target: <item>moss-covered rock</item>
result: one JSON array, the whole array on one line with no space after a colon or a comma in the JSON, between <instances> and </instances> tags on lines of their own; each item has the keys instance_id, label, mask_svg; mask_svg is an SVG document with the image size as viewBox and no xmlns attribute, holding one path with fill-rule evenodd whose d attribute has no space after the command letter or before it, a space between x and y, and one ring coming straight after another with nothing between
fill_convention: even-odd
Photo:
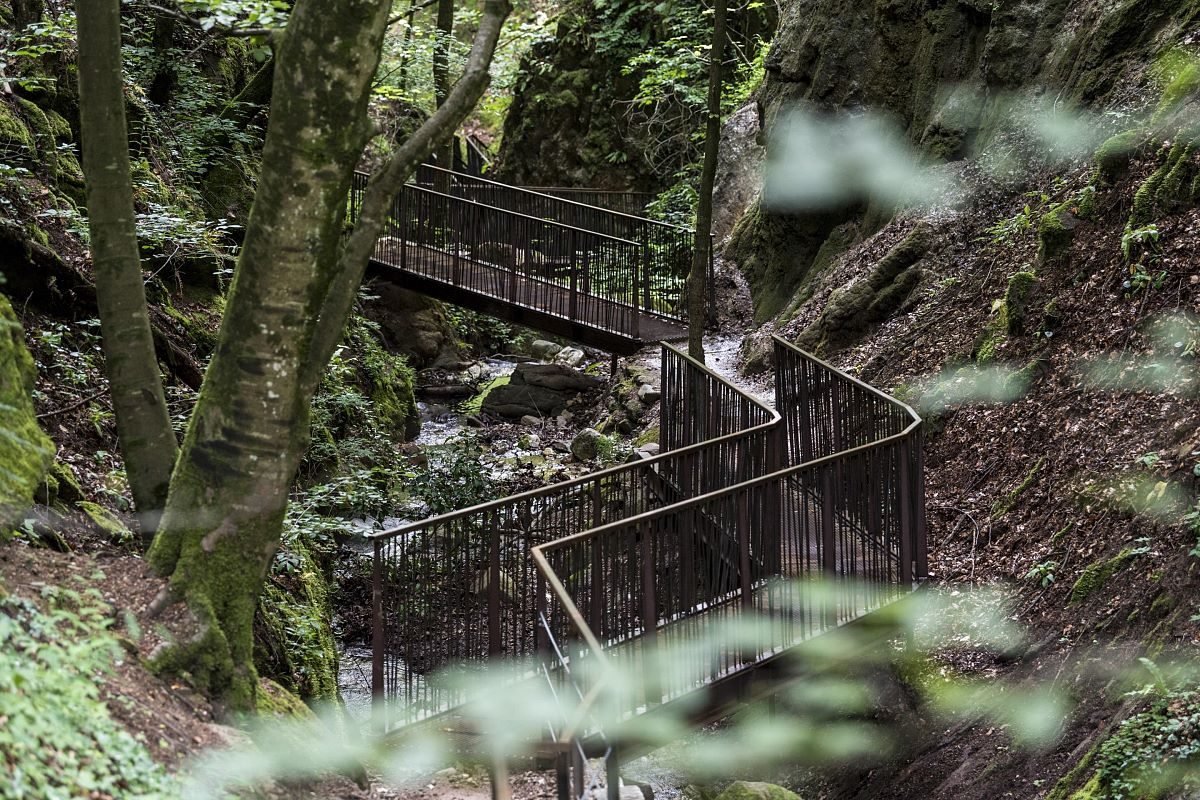
<instances>
[{"instance_id":1,"label":"moss-covered rock","mask_svg":"<svg viewBox=\"0 0 1200 800\"><path fill-rule=\"evenodd\" d=\"M74 505L90 519L95 528L113 544L130 544L134 539L134 534L122 520L109 510L95 503L88 501L79 501Z\"/></svg>"},{"instance_id":2,"label":"moss-covered rock","mask_svg":"<svg viewBox=\"0 0 1200 800\"><path fill-rule=\"evenodd\" d=\"M1079 224L1079 219L1066 204L1060 204L1053 207L1039 219L1038 228L1039 247L1038 252L1038 264L1047 265L1058 263L1066 259L1075 231Z\"/></svg>"},{"instance_id":3,"label":"moss-covered rock","mask_svg":"<svg viewBox=\"0 0 1200 800\"><path fill-rule=\"evenodd\" d=\"M38 425L33 407L32 396L36 374L33 359L25 345L21 326L7 298L0 294L0 430L3 434L0 438L0 530L10 528L19 523L34 500L35 491L42 484L55 456L55 446Z\"/></svg>"},{"instance_id":4,"label":"moss-covered rock","mask_svg":"<svg viewBox=\"0 0 1200 800\"><path fill-rule=\"evenodd\" d=\"M1021 496L1033 486L1046 463L1047 459L1043 456L1038 459L1020 483L1006 495L998 500L993 506L991 517L996 519L1011 511Z\"/></svg>"},{"instance_id":5,"label":"moss-covered rock","mask_svg":"<svg viewBox=\"0 0 1200 800\"><path fill-rule=\"evenodd\" d=\"M763 782L736 781L728 786L715 800L800 800L799 796L793 792L781 786Z\"/></svg>"},{"instance_id":6,"label":"moss-covered rock","mask_svg":"<svg viewBox=\"0 0 1200 800\"><path fill-rule=\"evenodd\" d=\"M844 288L835 291L831 294L821 315L796 340L800 346L813 351L841 347L851 342L871 326L885 319L901 307L922 277L922 272L914 267L927 253L932 241L932 233L927 225L920 224L904 239L885 255L866 276Z\"/></svg>"},{"instance_id":7,"label":"moss-covered rock","mask_svg":"<svg viewBox=\"0 0 1200 800\"><path fill-rule=\"evenodd\" d=\"M31 101L24 98L17 98L17 103L31 136L38 163L52 178L56 177L58 169L58 158L56 136L45 112L37 105Z\"/></svg>"},{"instance_id":8,"label":"moss-covered rock","mask_svg":"<svg viewBox=\"0 0 1200 800\"><path fill-rule=\"evenodd\" d=\"M1112 558L1095 562L1086 567L1073 586L1070 596L1070 604L1075 605L1082 602L1106 585L1113 576L1128 566L1136 557L1136 552L1130 548L1126 548Z\"/></svg>"},{"instance_id":9,"label":"moss-covered rock","mask_svg":"<svg viewBox=\"0 0 1200 800\"><path fill-rule=\"evenodd\" d=\"M1094 159L1101 179L1110 183L1125 173L1133 157L1146 140L1146 135L1140 128L1117 134L1108 139L1095 151Z\"/></svg>"},{"instance_id":10,"label":"moss-covered rock","mask_svg":"<svg viewBox=\"0 0 1200 800\"><path fill-rule=\"evenodd\" d=\"M1162 163L1139 187L1134 196L1134 203L1129 222L1130 227L1138 227L1155 220L1160 216L1196 202L1200 197L1200 169L1194 160L1195 144L1191 134L1181 134L1171 147Z\"/></svg>"},{"instance_id":11,"label":"moss-covered rock","mask_svg":"<svg viewBox=\"0 0 1200 800\"><path fill-rule=\"evenodd\" d=\"M299 720L312 719L314 715L312 710L295 694L269 678L260 678L258 691L256 695L257 712L260 716L291 720Z\"/></svg>"},{"instance_id":12,"label":"moss-covered rock","mask_svg":"<svg viewBox=\"0 0 1200 800\"><path fill-rule=\"evenodd\" d=\"M35 150L34 138L29 128L12 104L0 98L0 149L9 152L22 152L28 157L32 157Z\"/></svg>"},{"instance_id":13,"label":"moss-covered rock","mask_svg":"<svg viewBox=\"0 0 1200 800\"><path fill-rule=\"evenodd\" d=\"M974 350L974 355L977 365L985 365L995 360L999 350L1008 340L1010 336L1019 335L1025 331L1030 298L1037 285L1037 277L1034 272L1026 270L1012 274L1009 279L1004 296L993 303L991 319L981 333Z\"/></svg>"}]
</instances>

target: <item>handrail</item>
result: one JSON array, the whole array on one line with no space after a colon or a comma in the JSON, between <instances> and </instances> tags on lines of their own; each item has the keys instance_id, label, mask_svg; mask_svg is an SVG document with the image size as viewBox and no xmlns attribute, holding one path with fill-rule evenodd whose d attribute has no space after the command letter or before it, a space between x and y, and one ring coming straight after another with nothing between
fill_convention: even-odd
<instances>
[{"instance_id":1,"label":"handrail","mask_svg":"<svg viewBox=\"0 0 1200 800\"><path fill-rule=\"evenodd\" d=\"M502 189L535 195L544 198L586 209L597 208L580 202L548 193L539 189L566 190L571 187L538 187L518 186L472 175L468 175L430 164L423 164L420 168L447 174L453 179L464 179L475 182L484 183ZM605 208L604 211L612 215L625 218L635 223L648 224L671 229L686 233L692 233L688 228L659 220L643 217ZM605 190L586 189L587 191L599 193Z\"/></svg>"},{"instance_id":2,"label":"handrail","mask_svg":"<svg viewBox=\"0 0 1200 800\"><path fill-rule=\"evenodd\" d=\"M441 197L452 200L470 203L501 214L523 219L556 228L583 233L616 242L623 245L638 246L642 243L609 234L563 223L557 221L531 215L497 206L482 203L472 198L464 197L437 191L415 183L405 184L406 189L419 192L423 194Z\"/></svg>"},{"instance_id":3,"label":"handrail","mask_svg":"<svg viewBox=\"0 0 1200 800\"><path fill-rule=\"evenodd\" d=\"M498 654L532 653L537 645L529 622L537 617L536 567L527 559L528 547L570 531L586 529L655 505L662 505L764 472L778 455L779 414L673 346L663 346L663 441L668 449L657 456L371 534L374 551L372 616L374 632L372 678L375 694L381 698L395 693L408 699L405 714L417 719L442 712L455 698L425 686L419 674L446 661L484 662Z\"/></svg>"},{"instance_id":4,"label":"handrail","mask_svg":"<svg viewBox=\"0 0 1200 800\"><path fill-rule=\"evenodd\" d=\"M381 539L402 536L415 530L498 509L519 500L563 494L568 490L595 483L612 476L630 472L656 469L659 465L708 448L713 445L742 439L749 434L774 429L781 417L778 412L736 385L728 384L731 390L748 403L752 404L769 416L769 420L749 428L658 454L652 457L588 473L569 480L478 504L382 531L372 532L365 536L370 539ZM716 381L725 382L724 378L706 365L701 364L681 349L664 341L661 346Z\"/></svg>"},{"instance_id":5,"label":"handrail","mask_svg":"<svg viewBox=\"0 0 1200 800\"><path fill-rule=\"evenodd\" d=\"M754 532L745 527L751 516L745 511L746 499L755 495L755 490L787 486L789 481L808 474L822 474L828 488L829 475L839 470L849 471L860 458L899 445L897 502L910 513L900 519L901 534L915 538L908 547L900 541L900 581L923 577L924 518L922 508L914 506L915 499L923 506L920 447L916 441L915 474L907 460L912 454L906 451L913 437L920 435L922 420L911 407L775 336L776 352L804 359L868 395L884 401L907 418L907 425L895 433L739 483L624 519L531 547L531 556L545 584L562 609L569 626L582 641L588 657L595 660L598 676L596 691L589 692L589 699L599 697L599 686L609 681L614 667L604 645L551 562L549 555L575 547L575 552L598 552L598 544L606 537L636 531L644 546L659 522L683 518L686 511L713 507L734 498L738 499L739 540L748 541ZM747 575L741 575L741 598L746 609L753 608L753 583ZM643 637L672 624L651 618L642 618ZM582 722L583 715L592 713L591 703L582 703L577 711L576 726ZM905 551L916 559L917 569L905 568ZM835 515L827 510L820 525L831 526ZM822 557L825 566L836 562L827 551ZM653 583L655 570L641 570ZM783 526L783 520L766 520L768 525ZM600 570L600 564L590 563L586 569ZM652 699L647 695L646 703L661 702L664 698ZM832 532L823 531L828 546ZM654 593L654 588L643 587L644 592ZM834 502L825 497L825 507ZM682 526L674 532L682 536ZM628 638L617 646L627 646ZM654 646L654 635L647 646ZM577 547L586 542L590 547Z\"/></svg>"}]
</instances>

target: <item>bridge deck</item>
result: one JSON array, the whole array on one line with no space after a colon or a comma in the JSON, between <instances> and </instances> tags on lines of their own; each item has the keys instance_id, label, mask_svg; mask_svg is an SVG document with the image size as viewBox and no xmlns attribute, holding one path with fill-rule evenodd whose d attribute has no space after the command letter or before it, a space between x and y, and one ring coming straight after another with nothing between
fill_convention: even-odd
<instances>
[{"instance_id":1,"label":"bridge deck","mask_svg":"<svg viewBox=\"0 0 1200 800\"><path fill-rule=\"evenodd\" d=\"M401 254L379 248L371 262L373 274L396 281L406 288L508 321L569 338L580 343L622 355L630 355L652 342L686 340L686 324L593 294L587 294L548 280L461 256L456 256L409 243Z\"/></svg>"}]
</instances>

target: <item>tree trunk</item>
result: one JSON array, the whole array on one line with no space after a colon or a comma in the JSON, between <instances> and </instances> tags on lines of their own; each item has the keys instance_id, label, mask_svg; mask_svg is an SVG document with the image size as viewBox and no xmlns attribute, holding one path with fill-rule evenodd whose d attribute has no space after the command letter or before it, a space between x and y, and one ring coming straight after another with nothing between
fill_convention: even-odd
<instances>
[{"instance_id":1,"label":"tree trunk","mask_svg":"<svg viewBox=\"0 0 1200 800\"><path fill-rule=\"evenodd\" d=\"M441 107L445 102L450 92L450 63L454 32L454 0L438 0L436 24L437 32L433 57L433 77L436 107ZM436 152L438 166L450 171L454 169L453 147L454 132L439 143ZM436 190L448 194L450 189L450 175L438 174L435 184Z\"/></svg>"},{"instance_id":2,"label":"tree trunk","mask_svg":"<svg viewBox=\"0 0 1200 800\"><path fill-rule=\"evenodd\" d=\"M700 362L704 362L703 335L707 314L708 274L712 256L711 249L712 200L719 149L721 121L722 65L725 36L726 0L714 0L714 28L710 54L706 136L696 218L694 253L688 283L689 354Z\"/></svg>"},{"instance_id":3,"label":"tree trunk","mask_svg":"<svg viewBox=\"0 0 1200 800\"><path fill-rule=\"evenodd\" d=\"M155 70L147 94L148 98L159 107L165 107L170 101L177 83L177 70L171 52L174 45L174 37L178 21L174 16L160 13L155 17L151 43L154 53Z\"/></svg>"},{"instance_id":4,"label":"tree trunk","mask_svg":"<svg viewBox=\"0 0 1200 800\"><path fill-rule=\"evenodd\" d=\"M201 633L162 655L160 666L189 673L196 684L237 711L253 708L257 684L253 661L252 618L261 585L279 543L288 492L308 440L309 402L346 323L358 285L396 189L447 131L452 131L479 97L507 3L491 0L480 29L486 56L478 86L456 86L441 113L435 113L370 184L356 228L340 248L351 175L371 132L367 106L391 3L386 0L298 0L277 53L272 102L259 182L219 336L172 481L166 513L149 557L155 569L169 576L173 596L186 600Z\"/></svg>"},{"instance_id":5,"label":"tree trunk","mask_svg":"<svg viewBox=\"0 0 1200 800\"><path fill-rule=\"evenodd\" d=\"M44 14L44 0L12 0L14 30L19 31L29 25L40 21Z\"/></svg>"},{"instance_id":6,"label":"tree trunk","mask_svg":"<svg viewBox=\"0 0 1200 800\"><path fill-rule=\"evenodd\" d=\"M147 308L135 228L121 64L119 0L100 0L78 3L80 115L91 249L106 369L126 471L134 502L148 529L153 529L154 515L163 508L177 448L165 400Z\"/></svg>"}]
</instances>

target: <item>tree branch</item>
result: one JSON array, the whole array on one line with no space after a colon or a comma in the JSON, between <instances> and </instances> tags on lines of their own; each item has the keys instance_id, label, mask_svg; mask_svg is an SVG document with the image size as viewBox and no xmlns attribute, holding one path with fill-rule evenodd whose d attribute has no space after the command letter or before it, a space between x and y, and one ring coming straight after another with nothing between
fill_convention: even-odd
<instances>
[{"instance_id":1,"label":"tree branch","mask_svg":"<svg viewBox=\"0 0 1200 800\"><path fill-rule=\"evenodd\" d=\"M443 103L403 144L388 163L368 181L355 227L345 243L315 328L305 375L306 385L314 392L329 359L340 340L371 254L388 216L393 198L422 161L428 157L438 143L451 136L481 98L490 80L489 69L503 24L512 9L508 0L486 0L484 11L462 74Z\"/></svg>"}]
</instances>

